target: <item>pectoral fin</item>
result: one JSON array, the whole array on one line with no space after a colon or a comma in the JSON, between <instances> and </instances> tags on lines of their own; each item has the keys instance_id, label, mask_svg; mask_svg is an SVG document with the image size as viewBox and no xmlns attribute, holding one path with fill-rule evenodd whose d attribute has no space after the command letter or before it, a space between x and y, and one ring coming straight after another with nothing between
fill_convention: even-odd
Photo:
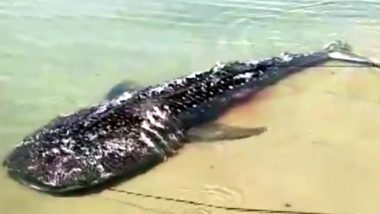
<instances>
[{"instance_id":1,"label":"pectoral fin","mask_svg":"<svg viewBox=\"0 0 380 214\"><path fill-rule=\"evenodd\" d=\"M131 81L126 80L118 84L111 88L109 92L106 94L105 98L108 100L113 99L121 95L126 92L132 92L143 88L143 86L137 84Z\"/></svg>"},{"instance_id":2,"label":"pectoral fin","mask_svg":"<svg viewBox=\"0 0 380 214\"><path fill-rule=\"evenodd\" d=\"M241 139L259 135L267 131L267 127L243 128L245 127L230 126L222 124L214 123L211 123L192 128L187 132L187 141L193 141L197 142L204 141L210 142L214 141L229 140Z\"/></svg>"}]
</instances>

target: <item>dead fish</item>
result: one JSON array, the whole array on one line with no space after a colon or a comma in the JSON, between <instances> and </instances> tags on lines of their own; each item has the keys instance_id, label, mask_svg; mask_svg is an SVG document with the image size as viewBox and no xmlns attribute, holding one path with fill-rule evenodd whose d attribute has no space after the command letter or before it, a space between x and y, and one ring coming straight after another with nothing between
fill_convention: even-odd
<instances>
[{"instance_id":1,"label":"dead fish","mask_svg":"<svg viewBox=\"0 0 380 214\"><path fill-rule=\"evenodd\" d=\"M265 132L265 127L251 128L242 128L212 123L223 111L222 110L230 108L232 104L289 75L302 70L306 67L314 66L330 60L339 60L379 67L374 61L351 53L348 45L340 41L334 41L321 50L304 54L284 53L278 57L269 58L260 60L238 61L223 63L219 63L207 71L193 73L161 84L123 93L119 96L113 97L97 105L82 109L69 115L55 118L49 123L23 139L21 143L5 158L4 163L10 176L14 179L34 189L50 193L65 193L93 187L119 177L136 175L149 169L177 153L185 142L233 139L245 138Z\"/></svg>"}]
</instances>

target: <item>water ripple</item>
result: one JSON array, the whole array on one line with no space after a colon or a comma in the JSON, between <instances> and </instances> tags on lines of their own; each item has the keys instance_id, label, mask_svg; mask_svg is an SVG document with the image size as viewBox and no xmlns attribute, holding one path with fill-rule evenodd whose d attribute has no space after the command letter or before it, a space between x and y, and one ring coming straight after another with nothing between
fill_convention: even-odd
<instances>
[{"instance_id":1,"label":"water ripple","mask_svg":"<svg viewBox=\"0 0 380 214\"><path fill-rule=\"evenodd\" d=\"M230 203L238 204L242 202L242 194L240 191L230 188L222 186L216 185L207 185L203 188L202 192L206 194L206 195L210 197L214 200L224 204L225 203L229 202Z\"/></svg>"}]
</instances>

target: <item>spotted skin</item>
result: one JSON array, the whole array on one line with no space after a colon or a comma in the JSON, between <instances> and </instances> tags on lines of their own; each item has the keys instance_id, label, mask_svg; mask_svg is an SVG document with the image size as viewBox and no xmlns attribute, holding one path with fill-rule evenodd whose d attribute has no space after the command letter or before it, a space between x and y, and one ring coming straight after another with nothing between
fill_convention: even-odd
<instances>
[{"instance_id":1,"label":"spotted skin","mask_svg":"<svg viewBox=\"0 0 380 214\"><path fill-rule=\"evenodd\" d=\"M187 130L208 121L203 119L207 113L213 112L218 108L228 108L236 96L246 90L254 92L285 77L290 74L300 70L305 66L310 66L327 61L332 52L341 51L343 46L333 42L337 47L330 45L324 50L307 54L293 54L285 53L280 56L257 61L233 62L218 64L205 72L198 72L157 85L126 93L97 105L83 109L67 116L57 118L25 138L7 157L4 162L11 177L32 188L42 191L53 193L63 193L88 188L121 176L132 176L147 170L177 153L184 144Z\"/></svg>"}]
</instances>

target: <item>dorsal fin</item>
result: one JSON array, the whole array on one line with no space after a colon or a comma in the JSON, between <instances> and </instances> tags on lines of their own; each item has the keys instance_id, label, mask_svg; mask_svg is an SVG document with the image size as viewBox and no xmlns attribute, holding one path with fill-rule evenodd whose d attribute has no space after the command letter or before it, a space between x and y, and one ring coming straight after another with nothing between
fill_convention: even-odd
<instances>
[{"instance_id":1,"label":"dorsal fin","mask_svg":"<svg viewBox=\"0 0 380 214\"><path fill-rule=\"evenodd\" d=\"M114 86L110 89L110 91L106 94L105 99L110 100L115 98L123 94L128 92L131 93L137 90L139 90L143 88L143 86L128 80L125 80Z\"/></svg>"}]
</instances>

